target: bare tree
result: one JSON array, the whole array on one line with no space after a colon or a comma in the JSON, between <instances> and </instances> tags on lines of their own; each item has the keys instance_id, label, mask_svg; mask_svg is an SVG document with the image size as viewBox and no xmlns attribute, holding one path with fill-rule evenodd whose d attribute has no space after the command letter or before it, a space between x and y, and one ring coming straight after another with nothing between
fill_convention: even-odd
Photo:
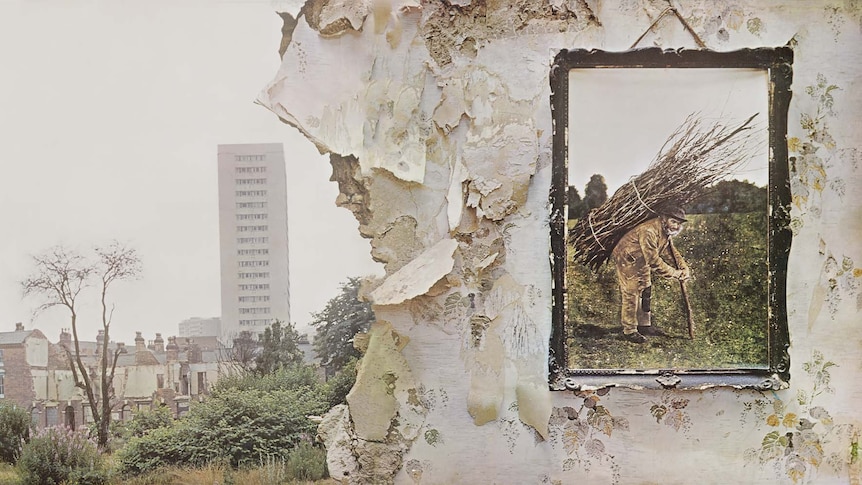
<instances>
[{"instance_id":1,"label":"bare tree","mask_svg":"<svg viewBox=\"0 0 862 485\"><path fill-rule=\"evenodd\" d=\"M120 348L108 355L109 333L114 307L108 303L108 293L114 282L137 278L141 269L141 263L135 251L115 241L106 246L94 248L95 257L90 260L75 252L62 247L56 247L41 255L33 257L36 269L32 275L21 282L24 295L41 295L45 301L37 308L37 312L56 306L66 307L70 314L74 350L66 348L75 385L85 392L92 415L97 427L97 442L102 449L107 446L114 394L113 381ZM82 290L96 284L100 292L102 330L104 334L99 355L97 372L91 373L81 356L78 328L78 298Z\"/></svg>"}]
</instances>

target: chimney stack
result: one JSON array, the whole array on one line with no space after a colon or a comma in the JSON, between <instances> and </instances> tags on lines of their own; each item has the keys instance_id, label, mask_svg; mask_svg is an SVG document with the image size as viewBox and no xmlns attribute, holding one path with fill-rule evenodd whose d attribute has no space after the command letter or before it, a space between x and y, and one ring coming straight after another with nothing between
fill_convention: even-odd
<instances>
[{"instance_id":1,"label":"chimney stack","mask_svg":"<svg viewBox=\"0 0 862 485\"><path fill-rule=\"evenodd\" d=\"M161 353L165 352L165 345L161 333L156 333L156 336L154 340L154 348L155 352Z\"/></svg>"},{"instance_id":2,"label":"chimney stack","mask_svg":"<svg viewBox=\"0 0 862 485\"><path fill-rule=\"evenodd\" d=\"M68 329L62 329L60 335L60 344L67 348L71 348L72 338L71 332L69 333Z\"/></svg>"},{"instance_id":3,"label":"chimney stack","mask_svg":"<svg viewBox=\"0 0 862 485\"><path fill-rule=\"evenodd\" d=\"M169 361L174 361L178 360L179 348L176 342L176 337L171 335L168 339L168 343L166 347L167 359Z\"/></svg>"},{"instance_id":4,"label":"chimney stack","mask_svg":"<svg viewBox=\"0 0 862 485\"><path fill-rule=\"evenodd\" d=\"M135 344L136 352L140 352L145 350L145 341L143 337L142 336L142 332L138 331L137 330L135 340Z\"/></svg>"},{"instance_id":5,"label":"chimney stack","mask_svg":"<svg viewBox=\"0 0 862 485\"><path fill-rule=\"evenodd\" d=\"M103 329L99 329L97 334L96 341L96 345L95 354L98 355L101 353L105 337Z\"/></svg>"},{"instance_id":6,"label":"chimney stack","mask_svg":"<svg viewBox=\"0 0 862 485\"><path fill-rule=\"evenodd\" d=\"M24 326L22 322L16 322L15 331L24 331Z\"/></svg>"}]
</instances>

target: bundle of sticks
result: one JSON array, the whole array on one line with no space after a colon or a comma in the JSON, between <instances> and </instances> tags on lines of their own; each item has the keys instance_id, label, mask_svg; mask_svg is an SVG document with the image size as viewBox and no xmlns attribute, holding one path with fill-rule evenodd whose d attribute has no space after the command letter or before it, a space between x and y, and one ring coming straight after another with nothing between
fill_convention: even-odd
<instances>
[{"instance_id":1,"label":"bundle of sticks","mask_svg":"<svg viewBox=\"0 0 862 485\"><path fill-rule=\"evenodd\" d=\"M727 125L720 122L705 123L698 113L693 113L670 135L646 170L616 190L608 200L581 218L569 232L569 240L574 248L573 260L596 270L609 259L612 250L624 234L639 224L659 214L670 205L683 206L704 194L710 186L733 172L753 156L755 151L761 148L757 142L752 122L757 113L738 125Z\"/></svg>"}]
</instances>

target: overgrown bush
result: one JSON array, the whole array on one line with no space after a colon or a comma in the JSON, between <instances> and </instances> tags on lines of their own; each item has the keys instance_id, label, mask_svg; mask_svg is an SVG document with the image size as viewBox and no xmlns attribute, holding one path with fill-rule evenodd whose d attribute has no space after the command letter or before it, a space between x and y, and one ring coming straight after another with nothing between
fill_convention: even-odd
<instances>
[{"instance_id":1,"label":"overgrown bush","mask_svg":"<svg viewBox=\"0 0 862 485\"><path fill-rule=\"evenodd\" d=\"M23 485L57 485L65 483L69 485L99 485L106 484L109 478L107 469L95 443L83 433L74 431L64 427L51 427L38 431L23 447L18 463Z\"/></svg>"},{"instance_id":2,"label":"overgrown bush","mask_svg":"<svg viewBox=\"0 0 862 485\"><path fill-rule=\"evenodd\" d=\"M165 406L159 406L148 410L140 410L134 413L132 419L125 423L125 437L128 438L142 436L150 431L158 428L169 427L173 425L173 416L169 408Z\"/></svg>"},{"instance_id":3,"label":"overgrown bush","mask_svg":"<svg viewBox=\"0 0 862 485\"><path fill-rule=\"evenodd\" d=\"M328 380L326 384L326 391L328 402L330 408L346 402L346 396L352 388L356 380L358 359L351 358L344 367Z\"/></svg>"},{"instance_id":4,"label":"overgrown bush","mask_svg":"<svg viewBox=\"0 0 862 485\"><path fill-rule=\"evenodd\" d=\"M222 463L235 467L257 465L262 457L279 456L315 431L316 425L306 416L323 413L327 408L327 402L319 387L301 387L294 389L263 390L254 388L241 389L226 387L216 388L210 398L193 406L188 415L173 426L153 429L141 436L130 439L125 448L118 453L119 470L126 476L149 472L160 467L174 465L201 466L212 463ZM266 383L258 383L262 387L268 387Z\"/></svg>"},{"instance_id":5,"label":"overgrown bush","mask_svg":"<svg viewBox=\"0 0 862 485\"><path fill-rule=\"evenodd\" d=\"M183 423L176 426L156 428L140 436L130 438L124 447L116 454L118 471L123 475L130 476L153 472L157 469L171 465L184 465L188 466L203 465L207 461L203 457L196 461L195 456L201 454L197 448L200 444L187 425Z\"/></svg>"},{"instance_id":6,"label":"overgrown bush","mask_svg":"<svg viewBox=\"0 0 862 485\"><path fill-rule=\"evenodd\" d=\"M281 390L289 390L303 388L317 389L322 385L321 380L312 366L297 364L281 368L270 374L260 375L250 372L243 372L221 377L213 387L213 392L217 393L231 389L268 391Z\"/></svg>"},{"instance_id":7,"label":"overgrown bush","mask_svg":"<svg viewBox=\"0 0 862 485\"><path fill-rule=\"evenodd\" d=\"M302 387L297 389L268 391L230 389L215 394L208 400L193 408L189 415L189 424L207 447L212 459L224 459L234 467L258 463L260 456L279 455L296 444L303 438L314 433L316 426L307 416L321 413L327 409L327 403L316 389Z\"/></svg>"},{"instance_id":8,"label":"overgrown bush","mask_svg":"<svg viewBox=\"0 0 862 485\"><path fill-rule=\"evenodd\" d=\"M30 417L28 412L24 409L8 401L0 401L0 461L14 464L20 455L22 445L29 437L29 431Z\"/></svg>"},{"instance_id":9,"label":"overgrown bush","mask_svg":"<svg viewBox=\"0 0 862 485\"><path fill-rule=\"evenodd\" d=\"M314 446L307 442L302 442L289 452L287 462L287 476L296 480L308 480L312 481L324 478L328 475L326 464L326 453L325 449Z\"/></svg>"}]
</instances>

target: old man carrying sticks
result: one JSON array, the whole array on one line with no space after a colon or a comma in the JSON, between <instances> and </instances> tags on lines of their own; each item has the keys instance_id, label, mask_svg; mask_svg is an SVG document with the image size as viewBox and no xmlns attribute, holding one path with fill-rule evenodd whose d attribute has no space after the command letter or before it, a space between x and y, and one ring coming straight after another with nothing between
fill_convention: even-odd
<instances>
[{"instance_id":1,"label":"old man carrying sticks","mask_svg":"<svg viewBox=\"0 0 862 485\"><path fill-rule=\"evenodd\" d=\"M621 320L624 340L644 344L646 336L665 335L650 324L651 273L680 280L684 303L688 309L688 296L683 282L692 276L686 262L673 246L672 239L681 229L686 217L681 207L699 198L716 182L726 177L746 162L758 148L756 140L752 135L755 115L734 126L728 126L720 121L708 123L694 112L672 133L648 168L615 191L612 197L580 218L569 232L569 240L574 250L572 261L583 264L596 271L609 260L614 260L622 296ZM694 337L690 307L687 312L689 336ZM666 255L671 264L662 259L662 252Z\"/></svg>"},{"instance_id":2,"label":"old man carrying sticks","mask_svg":"<svg viewBox=\"0 0 862 485\"><path fill-rule=\"evenodd\" d=\"M684 211L680 208L671 206L656 217L647 220L626 233L617 244L610 255L615 265L622 299L621 317L624 340L636 343L646 343L646 336L665 336L666 334L652 325L651 308L652 272L667 278L674 278L684 281L691 277L689 266L671 243L671 238L679 233L687 220ZM671 261L677 262L672 266L662 258L662 253L667 253Z\"/></svg>"}]
</instances>

